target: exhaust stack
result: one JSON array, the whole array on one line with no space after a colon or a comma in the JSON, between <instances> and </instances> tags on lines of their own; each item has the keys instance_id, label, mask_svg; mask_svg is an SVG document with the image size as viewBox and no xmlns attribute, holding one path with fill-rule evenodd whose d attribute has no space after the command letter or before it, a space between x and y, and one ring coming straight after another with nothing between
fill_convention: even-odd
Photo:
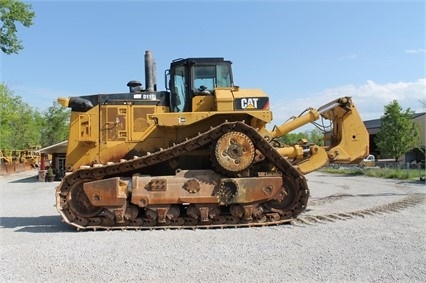
<instances>
[{"instance_id":1,"label":"exhaust stack","mask_svg":"<svg viewBox=\"0 0 426 283\"><path fill-rule=\"evenodd\" d=\"M145 79L146 91L150 92L157 91L156 70L156 64L155 60L152 56L151 51L146 51L144 56L145 62Z\"/></svg>"}]
</instances>

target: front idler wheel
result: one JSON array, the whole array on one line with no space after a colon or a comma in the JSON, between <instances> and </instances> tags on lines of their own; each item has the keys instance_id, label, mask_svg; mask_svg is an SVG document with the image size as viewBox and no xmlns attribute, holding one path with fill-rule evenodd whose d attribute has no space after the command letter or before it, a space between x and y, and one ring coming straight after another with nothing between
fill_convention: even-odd
<instances>
[{"instance_id":1,"label":"front idler wheel","mask_svg":"<svg viewBox=\"0 0 426 283\"><path fill-rule=\"evenodd\" d=\"M99 215L103 209L100 207L94 207L90 202L88 198L83 189L83 184L92 180L82 180L75 183L70 190L70 194L68 196L69 207L76 215L84 217L93 217Z\"/></svg>"}]
</instances>

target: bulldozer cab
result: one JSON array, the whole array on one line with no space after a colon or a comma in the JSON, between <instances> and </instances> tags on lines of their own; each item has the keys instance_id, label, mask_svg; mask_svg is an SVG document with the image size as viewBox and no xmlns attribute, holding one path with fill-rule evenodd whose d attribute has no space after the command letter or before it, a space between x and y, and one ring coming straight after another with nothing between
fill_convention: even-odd
<instances>
[{"instance_id":1,"label":"bulldozer cab","mask_svg":"<svg viewBox=\"0 0 426 283\"><path fill-rule=\"evenodd\" d=\"M189 58L187 59L180 59L174 60L171 64L170 70L166 71L166 81L170 82L168 87L166 87L171 92L171 112L189 112L192 108L192 97L200 95L214 95L214 88L226 88L233 87L233 82L231 65L231 61L226 61L222 58Z\"/></svg>"}]
</instances>

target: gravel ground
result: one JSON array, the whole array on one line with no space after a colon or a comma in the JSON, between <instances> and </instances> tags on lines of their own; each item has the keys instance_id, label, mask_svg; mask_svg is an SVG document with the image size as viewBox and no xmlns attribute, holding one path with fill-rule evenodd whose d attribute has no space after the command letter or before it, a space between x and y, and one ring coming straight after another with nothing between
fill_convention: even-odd
<instances>
[{"instance_id":1,"label":"gravel ground","mask_svg":"<svg viewBox=\"0 0 426 283\"><path fill-rule=\"evenodd\" d=\"M182 282L320 282L426 282L426 226L425 185L420 183L395 181L358 176L354 177L338 176L316 172L307 175L311 193L308 210L292 225L237 229L126 231L87 231L77 232L74 228L63 223L54 206L54 188L58 183L38 183L35 170L7 176L0 176L0 255L1 259L0 278L1 282L99 282L104 281L123 282L127 281Z\"/></svg>"}]
</instances>

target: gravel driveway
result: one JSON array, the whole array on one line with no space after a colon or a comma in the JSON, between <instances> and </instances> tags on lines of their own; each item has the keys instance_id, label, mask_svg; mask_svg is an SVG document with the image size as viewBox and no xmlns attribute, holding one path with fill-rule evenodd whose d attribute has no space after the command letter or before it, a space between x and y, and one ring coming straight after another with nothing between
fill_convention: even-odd
<instances>
[{"instance_id":1,"label":"gravel driveway","mask_svg":"<svg viewBox=\"0 0 426 283\"><path fill-rule=\"evenodd\" d=\"M0 255L1 259L0 278L1 282L102 282L106 281L121 282L129 281L172 282L343 282L426 282L426 208L425 204L426 190L424 183L395 181L361 176L352 177L315 172L307 175L311 196L307 210L295 223L278 226L234 229L127 231L87 231L77 232L74 228L63 223L54 206L54 188L58 183L40 183L36 181L36 171L31 171L0 177Z\"/></svg>"}]
</instances>

